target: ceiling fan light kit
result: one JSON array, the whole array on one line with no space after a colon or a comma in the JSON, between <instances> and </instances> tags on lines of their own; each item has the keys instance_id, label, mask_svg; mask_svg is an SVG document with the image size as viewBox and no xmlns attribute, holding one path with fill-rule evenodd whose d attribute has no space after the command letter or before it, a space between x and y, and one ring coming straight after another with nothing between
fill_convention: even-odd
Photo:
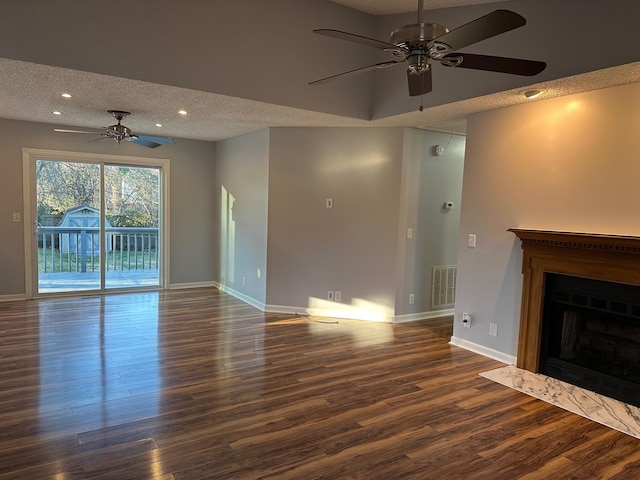
<instances>
[{"instance_id":1,"label":"ceiling fan light kit","mask_svg":"<svg viewBox=\"0 0 640 480\"><path fill-rule=\"evenodd\" d=\"M342 31L330 29L315 29L314 33L357 43L391 53L395 60L374 64L314 81L310 85L321 84L332 80L383 68L391 67L407 62L407 76L410 97L428 93L432 90L431 67L430 61L436 61L447 67L472 69L526 76L533 76L543 71L547 67L545 62L512 58L463 53L459 49L523 26L527 23L523 16L508 10L496 10L490 13L452 30L442 25L423 22L424 0L418 0L417 23L399 27L391 33L390 43Z\"/></svg>"}]
</instances>

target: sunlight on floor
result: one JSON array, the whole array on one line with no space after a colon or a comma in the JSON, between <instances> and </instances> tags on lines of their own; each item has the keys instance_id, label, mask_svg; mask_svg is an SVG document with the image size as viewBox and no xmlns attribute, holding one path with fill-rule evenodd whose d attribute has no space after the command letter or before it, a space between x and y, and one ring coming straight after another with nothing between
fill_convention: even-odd
<instances>
[{"instance_id":1,"label":"sunlight on floor","mask_svg":"<svg viewBox=\"0 0 640 480\"><path fill-rule=\"evenodd\" d=\"M359 320L364 320L372 322L391 322L393 315L393 309L364 299L353 298L351 304L336 302L315 297L309 297L309 301L307 311L308 315L317 316L343 318Z\"/></svg>"}]
</instances>

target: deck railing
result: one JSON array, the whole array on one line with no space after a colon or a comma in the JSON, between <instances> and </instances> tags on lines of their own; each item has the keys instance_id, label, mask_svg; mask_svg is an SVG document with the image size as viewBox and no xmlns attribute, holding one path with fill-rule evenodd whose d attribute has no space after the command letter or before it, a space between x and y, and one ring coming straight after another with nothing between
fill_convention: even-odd
<instances>
[{"instance_id":1,"label":"deck railing","mask_svg":"<svg viewBox=\"0 0 640 480\"><path fill-rule=\"evenodd\" d=\"M79 272L100 271L100 248L105 254L105 271L125 270L158 269L158 228L128 227L105 227L105 239L101 248L99 243L100 233L100 227L59 227L43 226L38 228L39 266L39 272L44 273Z\"/></svg>"}]
</instances>

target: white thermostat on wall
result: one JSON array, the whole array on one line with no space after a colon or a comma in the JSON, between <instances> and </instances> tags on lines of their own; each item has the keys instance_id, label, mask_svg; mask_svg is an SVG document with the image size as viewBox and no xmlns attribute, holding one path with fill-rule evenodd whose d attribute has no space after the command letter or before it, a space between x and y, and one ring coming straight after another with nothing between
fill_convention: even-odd
<instances>
[{"instance_id":1,"label":"white thermostat on wall","mask_svg":"<svg viewBox=\"0 0 640 480\"><path fill-rule=\"evenodd\" d=\"M434 155L439 156L443 155L445 150L444 151L444 147L440 145L437 145L433 147L433 151Z\"/></svg>"},{"instance_id":2,"label":"white thermostat on wall","mask_svg":"<svg viewBox=\"0 0 640 480\"><path fill-rule=\"evenodd\" d=\"M448 201L444 203L444 207L446 210L450 210L454 208L455 206L454 202Z\"/></svg>"}]
</instances>

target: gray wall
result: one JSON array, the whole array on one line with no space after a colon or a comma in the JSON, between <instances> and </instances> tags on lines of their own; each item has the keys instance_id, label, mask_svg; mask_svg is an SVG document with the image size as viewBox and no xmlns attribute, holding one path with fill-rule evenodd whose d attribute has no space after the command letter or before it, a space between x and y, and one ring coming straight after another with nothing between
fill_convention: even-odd
<instances>
[{"instance_id":1,"label":"gray wall","mask_svg":"<svg viewBox=\"0 0 640 480\"><path fill-rule=\"evenodd\" d=\"M356 306L373 314L393 315L395 303L395 273L402 159L403 128L360 128L351 129L329 128L275 128L271 130L270 155L268 270L269 274L267 300L270 306L316 307L347 310ZM342 305L324 305L328 290L342 291ZM325 205L326 198L334 198L334 209L327 209Z\"/></svg>"},{"instance_id":2,"label":"gray wall","mask_svg":"<svg viewBox=\"0 0 640 480\"><path fill-rule=\"evenodd\" d=\"M216 278L225 290L257 306L271 311L302 312L380 320L403 320L405 315L420 317L433 310L430 296L432 266L456 264L462 169L464 154L464 137L415 129L389 128L273 128L217 143L215 172L216 222L219 227ZM231 215L225 215L220 193L223 187L235 197ZM445 156L435 157L432 147L438 143L446 147ZM328 290L342 292L341 301L327 301ZM457 207L450 212L441 208L446 200L454 201ZM413 240L405 238L408 225L415 231ZM407 301L409 292L415 292L416 302L410 306ZM326 209L326 198L333 198L334 208Z\"/></svg>"},{"instance_id":3,"label":"gray wall","mask_svg":"<svg viewBox=\"0 0 640 480\"><path fill-rule=\"evenodd\" d=\"M406 129L403 154L402 203L400 215L397 295L396 302L396 315L417 314L436 310L431 303L432 270L433 266L455 265L457 261L457 252L465 145L465 136L414 129ZM433 151L436 144L444 147L444 154L438 157ZM444 204L448 201L454 202L455 206L452 210L445 209ZM407 239L407 228L413 229L413 239ZM411 305L408 300L412 292L416 301Z\"/></svg>"},{"instance_id":4,"label":"gray wall","mask_svg":"<svg viewBox=\"0 0 640 480\"><path fill-rule=\"evenodd\" d=\"M171 257L170 280L171 285L202 283L209 284L213 282L213 252L211 247L214 243L213 210L214 206L210 188L213 171L214 150L212 143L177 139L176 145L166 145L155 151L124 142L120 147L114 142L90 142L86 136L54 133L51 125L0 119L0 224L2 247L0 254L0 296L25 295L24 260L24 223L12 223L12 212L23 212L22 168L22 147L67 151L161 158L169 158L171 162L170 218L171 223L170 252Z\"/></svg>"},{"instance_id":5,"label":"gray wall","mask_svg":"<svg viewBox=\"0 0 640 480\"><path fill-rule=\"evenodd\" d=\"M511 227L571 231L640 235L640 190L637 185L640 172L637 136L640 123L640 83L547 100L476 114L469 119L464 176L459 248L459 275L454 342L508 361L516 355L522 285L520 242L507 229ZM463 311L473 315L471 329L462 327L460 317ZM477 233L477 246L474 250L466 247L468 233ZM490 322L498 324L498 337L488 336Z\"/></svg>"},{"instance_id":6,"label":"gray wall","mask_svg":"<svg viewBox=\"0 0 640 480\"><path fill-rule=\"evenodd\" d=\"M215 224L218 232L213 248L216 252L215 279L225 288L253 303L263 307L266 302L267 260L267 217L269 186L269 128L260 131L216 143L216 159L213 180L213 193L216 213ZM235 200L231 209L225 207L221 196L227 191Z\"/></svg>"},{"instance_id":7,"label":"gray wall","mask_svg":"<svg viewBox=\"0 0 640 480\"><path fill-rule=\"evenodd\" d=\"M347 316L384 319L430 311L431 266L455 263L456 251L448 246L457 229L457 209L446 213L441 208L446 199L458 203L464 148L464 137L404 128L278 128L266 129L215 144L178 139L176 144L152 151L129 143L91 142L78 136L54 133L49 125L0 119L0 159L3 174L0 179L0 215L4 248L0 254L2 272L11 272L0 277L0 297L24 294L23 224L11 222L12 212L22 212L22 147L167 158L171 159L170 224L171 286L197 286L216 282L256 306L290 311L314 308ZM223 219L221 196L223 186L235 199L227 224L234 224L233 246L221 239ZM342 302L326 302L327 290L341 290ZM444 144L447 153L440 158L431 153L434 144ZM223 267L227 258L233 262L233 277ZM405 302L409 292L417 294L414 306ZM414 240L406 240L406 227L413 226ZM329 197L334 199L334 209L326 209L325 203Z\"/></svg>"}]
</instances>

